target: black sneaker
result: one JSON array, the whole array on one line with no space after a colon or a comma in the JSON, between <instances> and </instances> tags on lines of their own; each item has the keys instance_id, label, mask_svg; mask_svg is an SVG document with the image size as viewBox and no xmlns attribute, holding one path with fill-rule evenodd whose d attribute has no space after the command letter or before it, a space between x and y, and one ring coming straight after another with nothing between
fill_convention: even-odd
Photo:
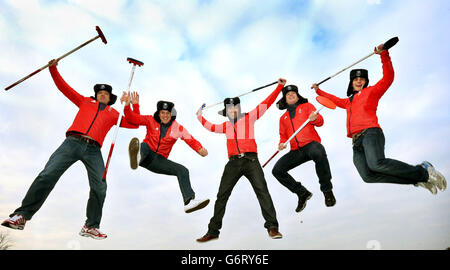
<instances>
[{"instance_id":1,"label":"black sneaker","mask_svg":"<svg viewBox=\"0 0 450 270\"><path fill-rule=\"evenodd\" d=\"M306 206L306 201L310 199L312 197L312 193L306 190L303 194L298 194L298 198L299 198L297 207L295 211L298 212L302 211Z\"/></svg>"},{"instance_id":2,"label":"black sneaker","mask_svg":"<svg viewBox=\"0 0 450 270\"><path fill-rule=\"evenodd\" d=\"M327 207L331 207L335 205L336 204L336 200L332 191L326 191L325 193L324 191L325 200L325 204Z\"/></svg>"}]
</instances>

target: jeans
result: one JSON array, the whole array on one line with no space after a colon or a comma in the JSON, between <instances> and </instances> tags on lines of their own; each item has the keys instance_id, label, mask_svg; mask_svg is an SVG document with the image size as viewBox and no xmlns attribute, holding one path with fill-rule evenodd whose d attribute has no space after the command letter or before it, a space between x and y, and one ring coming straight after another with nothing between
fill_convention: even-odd
<instances>
[{"instance_id":1,"label":"jeans","mask_svg":"<svg viewBox=\"0 0 450 270\"><path fill-rule=\"evenodd\" d=\"M38 211L64 172L79 159L84 164L87 170L90 188L89 197L86 212L87 219L85 223L86 227L91 228L99 228L102 215L103 206L106 195L107 186L106 181L101 180L105 169L101 152L99 147L77 139L72 137L67 137L59 148L52 154L43 170L32 183L23 200L21 206L14 211L10 216L17 214L21 214L26 220L30 220L34 214Z\"/></svg>"},{"instance_id":2,"label":"jeans","mask_svg":"<svg viewBox=\"0 0 450 270\"><path fill-rule=\"evenodd\" d=\"M278 223L276 217L276 213L267 185L264 174L256 154L254 158L244 157L239 159L231 160L225 166L214 207L214 214L208 226L208 234L212 236L218 236L222 226L222 222L225 212L227 202L235 185L242 176L245 176L249 181L257 197L263 217L265 220L264 226L267 230L274 228L278 229Z\"/></svg>"},{"instance_id":3,"label":"jeans","mask_svg":"<svg viewBox=\"0 0 450 270\"><path fill-rule=\"evenodd\" d=\"M380 128L368 128L355 142L353 146L353 162L363 180L368 183L384 183L407 184L416 184L419 182L426 182L428 178L428 172L420 165L413 166L397 160L386 158L384 153L385 139L383 132Z\"/></svg>"},{"instance_id":4,"label":"jeans","mask_svg":"<svg viewBox=\"0 0 450 270\"><path fill-rule=\"evenodd\" d=\"M160 174L175 176L177 176L178 181L179 185L183 198L183 202L186 204L189 200L194 198L195 194L191 186L190 180L189 173L188 169L182 165L169 160L166 158L152 151L149 146L145 143L141 143L141 160L139 166L147 169L155 173Z\"/></svg>"},{"instance_id":5,"label":"jeans","mask_svg":"<svg viewBox=\"0 0 450 270\"><path fill-rule=\"evenodd\" d=\"M291 151L279 159L271 172L278 181L292 192L300 195L304 194L307 190L301 183L296 181L288 172L294 168L308 161L313 160L315 164L316 173L319 179L320 187L322 192L332 191L331 174L330 167L325 149L321 143L313 141L304 146L299 149Z\"/></svg>"}]
</instances>

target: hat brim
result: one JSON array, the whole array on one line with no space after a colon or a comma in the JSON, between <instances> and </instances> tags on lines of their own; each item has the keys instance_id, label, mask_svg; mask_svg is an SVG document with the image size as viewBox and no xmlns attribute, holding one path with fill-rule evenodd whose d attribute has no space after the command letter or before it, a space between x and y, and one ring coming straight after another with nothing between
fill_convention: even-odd
<instances>
[{"instance_id":1,"label":"hat brim","mask_svg":"<svg viewBox=\"0 0 450 270\"><path fill-rule=\"evenodd\" d=\"M218 111L218 114L222 116L226 116L226 109L225 108L222 110Z\"/></svg>"},{"instance_id":2,"label":"hat brim","mask_svg":"<svg viewBox=\"0 0 450 270\"><path fill-rule=\"evenodd\" d=\"M110 106L114 104L117 100L117 96L111 93L110 94L110 102L107 104Z\"/></svg>"},{"instance_id":3,"label":"hat brim","mask_svg":"<svg viewBox=\"0 0 450 270\"><path fill-rule=\"evenodd\" d=\"M287 106L286 101L284 96L279 100L277 101L276 106L278 109L283 110L287 108Z\"/></svg>"}]
</instances>

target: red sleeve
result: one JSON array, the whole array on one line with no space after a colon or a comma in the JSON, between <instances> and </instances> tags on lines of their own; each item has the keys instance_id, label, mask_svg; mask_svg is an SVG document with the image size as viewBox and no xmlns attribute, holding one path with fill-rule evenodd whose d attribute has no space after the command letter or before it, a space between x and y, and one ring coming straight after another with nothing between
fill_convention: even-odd
<instances>
[{"instance_id":1,"label":"red sleeve","mask_svg":"<svg viewBox=\"0 0 450 270\"><path fill-rule=\"evenodd\" d=\"M279 127L280 139L279 144L284 143L288 140L289 136L289 135L286 130L286 125L282 124L285 123L282 121L284 114L280 119Z\"/></svg>"},{"instance_id":2,"label":"red sleeve","mask_svg":"<svg viewBox=\"0 0 450 270\"><path fill-rule=\"evenodd\" d=\"M208 121L202 116L201 115L197 117L197 118L202 125L208 130L212 132L219 133L226 133L226 124L224 121L224 123L219 125L215 124L213 124Z\"/></svg>"},{"instance_id":3,"label":"red sleeve","mask_svg":"<svg viewBox=\"0 0 450 270\"><path fill-rule=\"evenodd\" d=\"M263 101L254 109L250 112L249 113L250 118L258 120L268 109L275 101L277 97L282 90L284 86L285 85L279 84L278 84L277 88Z\"/></svg>"},{"instance_id":4,"label":"red sleeve","mask_svg":"<svg viewBox=\"0 0 450 270\"><path fill-rule=\"evenodd\" d=\"M319 96L323 96L329 99L335 103L338 107L345 109L348 103L349 103L349 99L348 98L342 99L335 96L327 93L319 89L315 91Z\"/></svg>"},{"instance_id":5,"label":"red sleeve","mask_svg":"<svg viewBox=\"0 0 450 270\"><path fill-rule=\"evenodd\" d=\"M180 139L181 138L187 144L196 152L197 152L203 147L200 142L199 142L181 125L179 125L179 129L181 133Z\"/></svg>"},{"instance_id":6,"label":"red sleeve","mask_svg":"<svg viewBox=\"0 0 450 270\"><path fill-rule=\"evenodd\" d=\"M133 112L138 113L136 114L140 114L140 108L139 104L132 104L133 108Z\"/></svg>"},{"instance_id":7,"label":"red sleeve","mask_svg":"<svg viewBox=\"0 0 450 270\"><path fill-rule=\"evenodd\" d=\"M139 104L133 104L133 111L131 110L131 106L129 105L125 106L124 111L125 118L127 122L133 125L137 125L137 126L141 125L145 125L146 122L144 117L142 117L141 113L140 115Z\"/></svg>"},{"instance_id":8,"label":"red sleeve","mask_svg":"<svg viewBox=\"0 0 450 270\"><path fill-rule=\"evenodd\" d=\"M70 100L78 107L79 107L82 102L84 98L84 97L77 92L66 83L59 73L56 67L57 66L50 66L49 69L51 75L55 84L60 91Z\"/></svg>"},{"instance_id":9,"label":"red sleeve","mask_svg":"<svg viewBox=\"0 0 450 270\"><path fill-rule=\"evenodd\" d=\"M131 123L127 121L125 117L122 116L122 119L120 123L120 127L132 129L136 129L139 128L139 125L136 125Z\"/></svg>"},{"instance_id":10,"label":"red sleeve","mask_svg":"<svg viewBox=\"0 0 450 270\"><path fill-rule=\"evenodd\" d=\"M319 127L323 125L324 121L324 120L321 114L319 113L316 120L309 122L313 125ZM308 114L308 118L310 113L311 115L311 112L313 112L317 111L314 105L310 104L309 109L310 107L310 112Z\"/></svg>"},{"instance_id":11,"label":"red sleeve","mask_svg":"<svg viewBox=\"0 0 450 270\"><path fill-rule=\"evenodd\" d=\"M120 122L120 127L124 128L135 129L139 128L139 126L137 125L132 124L127 121L125 117L122 116L122 118ZM116 126L118 118L120 115L118 111L111 107L109 107L109 109L113 115L113 118L111 118L112 123L111 124Z\"/></svg>"},{"instance_id":12,"label":"red sleeve","mask_svg":"<svg viewBox=\"0 0 450 270\"><path fill-rule=\"evenodd\" d=\"M386 51L383 51L380 55L381 61L382 63L383 75L382 79L376 83L373 87L374 87L372 91L379 97L380 97L385 93L392 83L394 79L394 72L393 67L390 56L389 57L389 53L386 49Z\"/></svg>"}]
</instances>

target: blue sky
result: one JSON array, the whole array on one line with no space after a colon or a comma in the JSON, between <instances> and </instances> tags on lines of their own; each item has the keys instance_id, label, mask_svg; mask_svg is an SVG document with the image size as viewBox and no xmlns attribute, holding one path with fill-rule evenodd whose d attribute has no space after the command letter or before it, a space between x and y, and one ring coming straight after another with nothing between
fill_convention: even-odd
<instances>
[{"instance_id":1,"label":"blue sky","mask_svg":"<svg viewBox=\"0 0 450 270\"><path fill-rule=\"evenodd\" d=\"M145 62L136 71L132 88L140 93L142 114L153 114L158 100L172 100L178 111L177 120L208 149L209 155L203 159L180 140L174 147L169 159L187 166L190 171L192 185L198 197L209 197L213 202L202 211L185 215L176 178L151 173L141 168L135 171L129 169L127 147L131 137L143 138L146 130L120 130L110 167L107 194L101 228L109 237L102 242L77 236L84 222L89 189L86 172L81 163L76 163L62 177L40 211L28 222L24 231L0 229L8 233L17 249L369 249L375 242L381 249L444 249L450 246L450 197L447 190L434 196L426 190L410 186L363 183L352 163L351 141L346 137L344 110L322 110L325 124L317 129L328 154L337 204L332 208L325 207L312 161L291 171L314 195L301 214L295 213L296 197L278 183L271 173L275 159L265 168L265 176L274 202L283 240L272 240L267 236L256 197L244 176L236 186L229 200L220 239L212 243L199 244L194 241L206 232L223 169L227 161L225 137L205 131L193 115L202 103L212 104L282 78L298 86L301 94L317 107L314 94L309 87L370 53L375 46L396 35L401 40L390 52L395 71L395 81L379 103L378 118L386 137L386 156L414 164L429 160L446 176L450 175L449 137L450 133L449 85L448 12L450 7L448 1L393 1L371 0L331 1L140 1L10 1L0 2L0 49L2 56L0 79L3 88L96 35L95 26L100 25L108 41L106 45L97 40L61 61L58 67L63 78L82 95L89 96L95 83L110 83L117 94L126 89L130 71L126 58L131 57ZM32 181L42 169L50 156L62 142L77 110L55 87L48 72L45 70L0 96L0 219L6 218L19 205ZM255 132L261 164L276 150L278 139L278 122L282 112L274 106L256 123ZM322 89L344 98L348 82L348 71L321 85ZM354 67L368 68L371 85L382 77L379 56L373 56ZM242 109L249 112L272 91L270 87L242 98ZM205 118L219 124L225 120L217 114L220 105L205 112ZM105 139L102 154L106 158L113 134L112 130Z\"/></svg>"}]
</instances>

